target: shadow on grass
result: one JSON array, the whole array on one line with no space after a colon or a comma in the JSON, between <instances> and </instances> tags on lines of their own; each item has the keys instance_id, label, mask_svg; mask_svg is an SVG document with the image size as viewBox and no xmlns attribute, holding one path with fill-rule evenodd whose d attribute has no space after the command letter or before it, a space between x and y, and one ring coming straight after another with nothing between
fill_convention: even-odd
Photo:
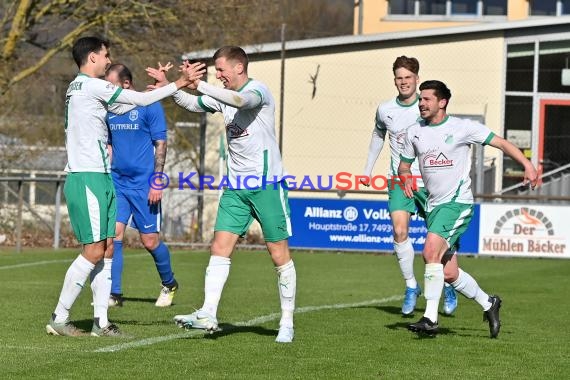
<instances>
[{"instance_id":1,"label":"shadow on grass","mask_svg":"<svg viewBox=\"0 0 570 380\"><path fill-rule=\"evenodd\" d=\"M277 336L277 330L273 329L269 329L259 326L242 326L225 323L219 325L220 330L217 331L211 334L204 332L203 338L208 339L217 339L229 335L244 333L251 333L264 336ZM196 336L192 336L183 339L191 339L196 338ZM202 337L202 335L199 336Z\"/></svg>"},{"instance_id":2,"label":"shadow on grass","mask_svg":"<svg viewBox=\"0 0 570 380\"><path fill-rule=\"evenodd\" d=\"M370 309L368 308L376 309L383 312L388 314L401 316L402 318L409 319L414 319L415 317L414 313L406 315L403 315L401 311L401 307L396 306L384 305L373 305L371 306L360 306L357 308L363 308ZM420 312L424 311L416 308L415 313L419 315Z\"/></svg>"},{"instance_id":3,"label":"shadow on grass","mask_svg":"<svg viewBox=\"0 0 570 380\"><path fill-rule=\"evenodd\" d=\"M137 326L174 326L174 323L170 320L143 321L139 320L128 320L112 318L111 317L110 321L116 324L119 328L124 325ZM93 324L93 319L85 319L71 322L78 328L87 332L91 331Z\"/></svg>"},{"instance_id":4,"label":"shadow on grass","mask_svg":"<svg viewBox=\"0 0 570 380\"><path fill-rule=\"evenodd\" d=\"M373 308L388 314L397 315L401 316L404 319L414 319L421 315L425 311L422 309L416 308L413 313L407 315L403 315L400 307L387 305L375 305L371 306L363 306L359 308ZM447 319L454 319L456 315L452 314L450 315L440 312L439 315Z\"/></svg>"},{"instance_id":5,"label":"shadow on grass","mask_svg":"<svg viewBox=\"0 0 570 380\"><path fill-rule=\"evenodd\" d=\"M137 302L150 303L154 303L156 302L156 298L145 298L129 297L125 297L124 296L123 301L128 302Z\"/></svg>"},{"instance_id":6,"label":"shadow on grass","mask_svg":"<svg viewBox=\"0 0 570 380\"><path fill-rule=\"evenodd\" d=\"M447 328L443 327L439 327L439 332L435 335L431 335L423 333L415 333L410 331L411 334L416 335L417 335L417 337L421 339L426 338L433 338L438 335L457 335L455 332ZM385 325L385 327L391 330L403 330L408 331L408 328L409 322L396 322L396 323Z\"/></svg>"},{"instance_id":7,"label":"shadow on grass","mask_svg":"<svg viewBox=\"0 0 570 380\"><path fill-rule=\"evenodd\" d=\"M73 326L74 325L81 330L85 331L86 333L90 333L92 329L93 325L93 319L86 319L82 320L72 321Z\"/></svg>"}]
</instances>

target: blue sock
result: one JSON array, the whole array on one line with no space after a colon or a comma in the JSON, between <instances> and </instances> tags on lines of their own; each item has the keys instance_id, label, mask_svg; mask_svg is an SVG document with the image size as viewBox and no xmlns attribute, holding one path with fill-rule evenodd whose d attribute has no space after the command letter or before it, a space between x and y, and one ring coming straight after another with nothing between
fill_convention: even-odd
<instances>
[{"instance_id":1,"label":"blue sock","mask_svg":"<svg viewBox=\"0 0 570 380\"><path fill-rule=\"evenodd\" d=\"M111 293L116 294L122 294L122 282L123 260L123 242L118 240L113 241L114 248L113 257L113 261L111 269L111 278L112 280Z\"/></svg>"},{"instance_id":2,"label":"blue sock","mask_svg":"<svg viewBox=\"0 0 570 380\"><path fill-rule=\"evenodd\" d=\"M172 271L170 257L170 253L168 248L161 240L158 246L150 252L155 262L156 267L161 279L162 284L165 286L171 285L175 282L174 275Z\"/></svg>"}]
</instances>

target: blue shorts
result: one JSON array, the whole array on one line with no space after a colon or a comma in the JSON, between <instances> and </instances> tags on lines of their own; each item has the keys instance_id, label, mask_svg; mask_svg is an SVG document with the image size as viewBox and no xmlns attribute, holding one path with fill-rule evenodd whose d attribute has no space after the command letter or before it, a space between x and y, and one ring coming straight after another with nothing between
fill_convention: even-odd
<instances>
[{"instance_id":1,"label":"blue shorts","mask_svg":"<svg viewBox=\"0 0 570 380\"><path fill-rule=\"evenodd\" d=\"M127 189L116 187L116 198L117 210L116 221L135 228L141 233L147 234L160 232L162 219L161 214L161 208L160 203L151 205L148 199L148 189Z\"/></svg>"}]
</instances>

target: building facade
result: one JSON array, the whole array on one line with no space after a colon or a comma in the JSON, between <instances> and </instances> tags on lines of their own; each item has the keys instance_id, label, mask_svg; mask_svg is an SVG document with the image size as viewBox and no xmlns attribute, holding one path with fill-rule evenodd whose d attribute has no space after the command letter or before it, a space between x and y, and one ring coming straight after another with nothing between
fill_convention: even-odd
<instances>
[{"instance_id":1,"label":"building facade","mask_svg":"<svg viewBox=\"0 0 570 380\"><path fill-rule=\"evenodd\" d=\"M355 2L354 21L354 34L366 34L449 27L476 24L523 20L543 17L551 19L558 16L570 15L570 0L564 0L359 0Z\"/></svg>"}]
</instances>

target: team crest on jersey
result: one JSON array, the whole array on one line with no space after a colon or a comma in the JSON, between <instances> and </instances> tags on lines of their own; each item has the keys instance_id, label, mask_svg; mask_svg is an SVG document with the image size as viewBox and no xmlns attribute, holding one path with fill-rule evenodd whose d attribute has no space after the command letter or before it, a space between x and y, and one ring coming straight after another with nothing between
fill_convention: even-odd
<instances>
[{"instance_id":1,"label":"team crest on jersey","mask_svg":"<svg viewBox=\"0 0 570 380\"><path fill-rule=\"evenodd\" d=\"M404 145L405 135L406 137L406 132L401 133L397 134L396 139L397 144L401 147L405 146Z\"/></svg>"},{"instance_id":2,"label":"team crest on jersey","mask_svg":"<svg viewBox=\"0 0 570 380\"><path fill-rule=\"evenodd\" d=\"M453 144L453 135L451 134L447 134L444 136L444 140L446 144Z\"/></svg>"},{"instance_id":3,"label":"team crest on jersey","mask_svg":"<svg viewBox=\"0 0 570 380\"><path fill-rule=\"evenodd\" d=\"M241 128L241 127L234 123L233 123L226 126L227 134L229 138L238 138L246 136L250 135L249 134L246 127L246 129Z\"/></svg>"},{"instance_id":4,"label":"team crest on jersey","mask_svg":"<svg viewBox=\"0 0 570 380\"><path fill-rule=\"evenodd\" d=\"M130 111L129 115L129 119L132 121L134 121L138 119L138 110L134 110Z\"/></svg>"},{"instance_id":5,"label":"team crest on jersey","mask_svg":"<svg viewBox=\"0 0 570 380\"><path fill-rule=\"evenodd\" d=\"M427 155L423 158L424 168L431 168L452 167L453 165L453 160L448 159L442 151L438 154L432 153Z\"/></svg>"}]
</instances>

